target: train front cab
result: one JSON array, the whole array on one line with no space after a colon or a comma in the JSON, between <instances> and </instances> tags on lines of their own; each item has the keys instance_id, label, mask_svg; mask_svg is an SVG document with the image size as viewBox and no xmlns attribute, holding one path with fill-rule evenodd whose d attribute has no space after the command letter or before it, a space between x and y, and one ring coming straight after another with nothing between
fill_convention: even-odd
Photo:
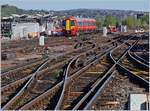
<instances>
[{"instance_id":1,"label":"train front cab","mask_svg":"<svg viewBox=\"0 0 150 111\"><path fill-rule=\"evenodd\" d=\"M64 19L63 23L64 29L63 31L65 36L76 36L77 27L76 26L76 21L74 19L66 18L68 19Z\"/></svg>"}]
</instances>

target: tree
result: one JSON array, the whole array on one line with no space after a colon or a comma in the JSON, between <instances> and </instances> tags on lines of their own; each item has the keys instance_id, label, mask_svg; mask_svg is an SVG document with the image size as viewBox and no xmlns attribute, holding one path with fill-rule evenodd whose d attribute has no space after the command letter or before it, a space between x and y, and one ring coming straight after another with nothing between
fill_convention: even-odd
<instances>
[{"instance_id":1,"label":"tree","mask_svg":"<svg viewBox=\"0 0 150 111\"><path fill-rule=\"evenodd\" d=\"M108 16L106 16L104 21L103 26L116 25L117 24L117 20L114 16L110 15Z\"/></svg>"},{"instance_id":2,"label":"tree","mask_svg":"<svg viewBox=\"0 0 150 111\"><path fill-rule=\"evenodd\" d=\"M145 17L142 18L142 22L144 22L145 21L148 25L149 23L149 15L147 14L143 16Z\"/></svg>"},{"instance_id":3,"label":"tree","mask_svg":"<svg viewBox=\"0 0 150 111\"><path fill-rule=\"evenodd\" d=\"M148 29L149 27L149 15L148 14L144 15L145 16L141 19L141 23L144 28Z\"/></svg>"},{"instance_id":4,"label":"tree","mask_svg":"<svg viewBox=\"0 0 150 111\"><path fill-rule=\"evenodd\" d=\"M127 27L131 29L135 27L136 23L136 22L135 18L131 17L128 17L122 21L122 25L127 25Z\"/></svg>"},{"instance_id":5,"label":"tree","mask_svg":"<svg viewBox=\"0 0 150 111\"><path fill-rule=\"evenodd\" d=\"M143 27L148 28L149 24L149 17L147 13L145 16L144 14L144 17L140 19L137 19L133 17L128 17L122 21L122 25L127 25L129 29L133 29L138 26L139 27Z\"/></svg>"}]
</instances>

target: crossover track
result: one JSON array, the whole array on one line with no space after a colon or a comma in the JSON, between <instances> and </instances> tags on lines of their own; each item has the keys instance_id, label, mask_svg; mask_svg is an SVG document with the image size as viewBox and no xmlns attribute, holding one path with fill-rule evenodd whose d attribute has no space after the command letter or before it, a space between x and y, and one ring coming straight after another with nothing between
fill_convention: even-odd
<instances>
[{"instance_id":1,"label":"crossover track","mask_svg":"<svg viewBox=\"0 0 150 111\"><path fill-rule=\"evenodd\" d=\"M148 93L149 84L147 75L148 69L148 64L144 61L133 55L131 51L142 38L143 37L132 36L125 39L120 39L113 42L107 44L102 47L97 46L97 45L90 42L88 47L81 47L84 43L75 44L78 48L73 51L68 52L62 56L57 59L52 61L47 58L37 69L33 74L31 74L3 86L3 94L5 88L8 89L8 85L17 86L15 88L22 87L20 91L16 92L15 96L10 99L2 108L4 110L18 109L23 110L35 110L39 109L52 110L87 110L91 109L102 110L106 109L110 110L119 109L126 109L128 108L123 106L128 103L127 97L128 98L130 92L137 93ZM138 74L135 74L135 71L130 69L135 69L135 66L137 71L142 72ZM52 67L50 66L55 63L59 63ZM12 92L16 91L12 88ZM146 74L143 76L142 74Z\"/></svg>"},{"instance_id":2,"label":"crossover track","mask_svg":"<svg viewBox=\"0 0 150 111\"><path fill-rule=\"evenodd\" d=\"M91 97L89 96L85 99L84 103L83 101L81 106L81 104L77 105L74 109L85 109L83 110L92 109L102 110L106 109L110 110L121 109L127 109L124 107L127 102L127 99L129 95L129 92L138 93L148 93L149 83L144 80L141 78L135 75L131 72L123 67L119 64L119 61L125 57L128 52L135 44L133 45L131 45L129 49L125 51L125 52L120 59L119 58L117 62L114 58L113 58L111 53L110 52L110 56L115 63L116 65L115 70L111 72L110 76L108 76L102 85L100 84L97 84L97 89L96 88L91 91ZM119 91L122 90L127 90L127 89L124 88L129 88L128 91L122 92ZM121 97L118 97L117 94L119 93ZM123 72L125 73L120 73ZM119 73L118 71L119 69ZM123 84L124 83L126 84ZM99 88L98 86L99 85ZM85 104L86 103L88 104Z\"/></svg>"},{"instance_id":3,"label":"crossover track","mask_svg":"<svg viewBox=\"0 0 150 111\"><path fill-rule=\"evenodd\" d=\"M56 92L60 90L61 90L61 85L63 81L60 82L56 85L50 89L48 90L47 91L36 98L34 99L33 100L22 107L19 109L27 109L25 108L29 109L27 108L32 109L34 106L36 102L39 106L40 107L36 106L36 109L46 109L47 107L46 103L47 105L48 103L50 104L51 104L52 103L52 104L53 105L48 105L54 108L53 103L54 102L55 100L56 101L58 96L54 95L56 96L53 95L57 93ZM47 97L47 95L52 95L50 97L44 100L45 97ZM43 105L38 103L40 102L38 101L46 101L42 103L44 104ZM49 103L50 100L51 101L52 101L54 101L53 102L52 102L51 102ZM84 69L85 70L87 67ZM55 93L53 93L54 91ZM52 109L51 107L50 109Z\"/></svg>"},{"instance_id":4,"label":"crossover track","mask_svg":"<svg viewBox=\"0 0 150 111\"><path fill-rule=\"evenodd\" d=\"M27 71L26 70L30 70L28 69L31 65L30 66L26 66L24 68L19 68L19 70L13 70L13 72L12 71L9 71L10 72L5 74L4 72L3 76L2 76L4 83L6 79L4 79L4 78L9 78L10 82L9 81L6 81L7 82L7 84L5 83L6 85L2 87L2 97L4 97L2 98L2 105L9 100L8 97L10 97L11 95L15 95L10 92L14 92L14 91L16 92L15 90L19 90L19 89L25 82L27 85L26 80L28 80L31 77L31 75L34 75L30 73L27 73ZM44 72L46 73L46 71L48 71L60 66L59 67L62 66L65 62L67 62L69 59L70 56L75 56L75 54L80 53L80 52L83 52L87 50L90 50L93 47L92 44L87 44L87 46L84 46L79 48L72 51L67 52L66 54L62 55L62 56L58 57L58 59L56 58L54 60L48 60L47 65L44 66L44 67L40 68L40 70L37 69L39 73L39 71L42 72L43 71ZM21 71L21 69L25 69L22 71L23 73L20 75L20 77L18 77L18 72ZM67 57L68 57L68 60L67 60ZM53 65L53 64L56 64L56 65ZM51 66L53 66L52 68ZM15 78L17 78L16 80ZM66 55L69 55L69 56ZM50 67L50 68L47 68ZM71 53L71 55L70 54ZM12 74L12 73L14 73ZM40 75L42 75L40 74ZM4 76L4 78L3 77ZM64 57L63 56L64 56ZM57 64L56 64L57 63ZM41 71L42 70L42 71ZM12 78L11 78L12 77ZM17 80L17 81L16 81ZM2 82L3 83L3 82ZM8 93L7 92L8 92ZM12 98L12 97L11 98Z\"/></svg>"},{"instance_id":5,"label":"crossover track","mask_svg":"<svg viewBox=\"0 0 150 111\"><path fill-rule=\"evenodd\" d=\"M65 57L64 59L62 55L62 57L58 57L61 58L61 63L56 64L58 65L54 65L53 69L52 67L47 69L47 67L52 66L47 63L47 65L46 65L42 68L40 69L42 70L41 73L39 73L36 77L38 80L39 81L33 81L35 82L39 82L39 88L41 83L41 85L43 84L44 86L44 83L48 83L46 84L50 83L50 84L52 83L53 84L55 83L51 81L47 81L45 80L41 81L40 79L44 77L43 76L46 74L46 75L50 75L51 74L46 72L50 72L53 73L55 72L51 70L54 69L54 68L62 66L64 63L63 61L62 63L62 59L66 61L66 62L70 59L66 60L66 57L67 57L66 55L69 55L68 58L70 58L72 56L78 55L77 54L82 52L83 53L85 52L83 51L89 50L87 51L93 50L92 47L93 49L93 45L91 41L88 46L86 46L76 49L73 51L68 52L65 54L64 58ZM20 83L22 83L28 78L30 77L28 76L26 77L25 77L21 80L16 81L16 82L9 85L10 86L11 86L12 88L14 90L11 91L14 91L15 88L12 87L12 86L17 87L19 87L17 86L22 84ZM6 91L7 91L11 88L8 87L4 87L3 92ZM51 62L50 60L50 64L53 64L59 61L60 62L58 58L58 61L56 58L57 61L53 61ZM9 101L4 107L8 105L9 107L8 103L9 105ZM46 68L46 69L44 68L45 66ZM44 75L42 73L45 73ZM110 44L112 43L107 43ZM106 45L105 47L107 48ZM56 70L58 71L57 68ZM39 91L39 93L38 96L40 93ZM14 96L15 99L16 97ZM12 101L11 104L13 103ZM37 84L36 86L38 86ZM36 89L38 89L37 87ZM11 99L13 100L13 98ZM15 101L17 99L14 100ZM44 69L46 70L43 70Z\"/></svg>"},{"instance_id":6,"label":"crossover track","mask_svg":"<svg viewBox=\"0 0 150 111\"><path fill-rule=\"evenodd\" d=\"M48 102L48 103L46 103L44 102L42 106L42 104L40 104L41 102L39 101L44 101L45 96L46 97L48 93L49 96L52 92L52 90L53 89L49 90L38 97L36 98L32 101L23 106L21 109L35 109L35 105L36 105L36 109L54 109L55 106L53 104L54 100L55 102L58 97L58 95L53 98L55 99L51 98L53 97L51 96L45 100L46 101ZM46 105L43 105L45 104L48 104L49 103L50 100L52 101L50 102L51 104L47 105L51 107L46 107ZM56 91L54 90L56 88L58 90L58 84L57 86L56 84L57 88L56 86L55 88L53 87L54 88L53 91ZM85 67L83 70L83 71L87 69L89 67ZM92 64L92 63L88 65L86 66L91 66ZM81 73L80 72L80 70L79 70L77 74ZM101 53L98 57L97 55L97 58L101 55ZM110 51L106 51L107 53ZM71 74L74 75L76 74Z\"/></svg>"}]
</instances>

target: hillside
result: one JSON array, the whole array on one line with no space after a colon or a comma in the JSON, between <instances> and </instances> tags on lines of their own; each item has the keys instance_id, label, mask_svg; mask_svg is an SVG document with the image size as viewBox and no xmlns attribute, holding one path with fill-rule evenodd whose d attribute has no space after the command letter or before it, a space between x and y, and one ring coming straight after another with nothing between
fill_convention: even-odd
<instances>
[{"instance_id":1,"label":"hillside","mask_svg":"<svg viewBox=\"0 0 150 111\"><path fill-rule=\"evenodd\" d=\"M52 11L38 10L28 10L20 9L15 6L6 5L2 5L1 12L2 12L1 15L3 17L11 16L11 14L45 14L54 13L51 15L56 16L69 16L67 15L77 16L88 17L95 18L103 18L108 15L112 15L116 17L118 19L122 19L128 16L134 16L132 17L136 16L136 14L140 13L144 13L146 12L134 11L130 11L120 10L116 10L100 9L80 9L66 10L58 11L54 11L50 10Z\"/></svg>"},{"instance_id":2,"label":"hillside","mask_svg":"<svg viewBox=\"0 0 150 111\"><path fill-rule=\"evenodd\" d=\"M1 7L1 16L3 17L7 17L12 15L10 14L24 14L28 13L26 10L20 9L15 6L3 5Z\"/></svg>"}]
</instances>

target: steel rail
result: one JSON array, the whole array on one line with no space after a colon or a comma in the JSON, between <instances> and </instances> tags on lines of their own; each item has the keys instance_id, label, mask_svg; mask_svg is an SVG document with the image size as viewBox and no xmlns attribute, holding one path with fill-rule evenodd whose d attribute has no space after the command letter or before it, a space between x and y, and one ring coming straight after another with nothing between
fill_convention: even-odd
<instances>
[{"instance_id":1,"label":"steel rail","mask_svg":"<svg viewBox=\"0 0 150 111\"><path fill-rule=\"evenodd\" d=\"M70 76L68 76L69 70L72 63L72 62L76 60L79 56L74 58L69 64L65 73L66 73L65 76L66 74L65 79L63 86L63 90L61 94L60 98L55 108L55 110L59 110L60 108L60 104L61 106L64 96L64 94L65 90L71 79L77 76L82 72L86 70L88 68L93 64L99 60L99 56L101 58L102 57L108 53L110 53L108 52L114 48L109 48L111 49L106 50L104 54L98 54L96 58L95 56L96 60L95 60L91 63L90 63L86 66L84 68L80 69L76 72Z\"/></svg>"},{"instance_id":2,"label":"steel rail","mask_svg":"<svg viewBox=\"0 0 150 111\"><path fill-rule=\"evenodd\" d=\"M24 82L27 78L32 77L30 76L33 74L33 73L28 76L20 79L16 81L10 83L5 86L7 87L3 86L2 88L2 92L3 92L8 89L11 90L10 88L12 87L13 89L20 85L22 82L23 84L23 80ZM88 47L90 46L87 46L80 48L74 51L82 50L82 48ZM93 49L88 50L91 51ZM61 56L60 55L60 57L61 57Z\"/></svg>"},{"instance_id":3,"label":"steel rail","mask_svg":"<svg viewBox=\"0 0 150 111\"><path fill-rule=\"evenodd\" d=\"M41 95L40 94L40 96L41 96Z\"/></svg>"},{"instance_id":4,"label":"steel rail","mask_svg":"<svg viewBox=\"0 0 150 111\"><path fill-rule=\"evenodd\" d=\"M95 89L101 84L102 85L98 91L97 92L95 96L94 94L94 96L90 101L85 107L84 109L86 110L86 107L90 105L88 104L90 104L95 100L97 96L103 88L107 83L114 73L113 70L116 66L118 61L121 61L120 60L120 58L126 54L126 52L119 58L119 60L118 59L116 63L115 59L111 56L113 55L111 55L113 51L125 44L127 41L125 41L125 42L118 46L112 50L110 51L109 55L112 60L114 63L111 67L105 74L104 76L96 81L95 84L89 92L82 98L78 104L77 103L73 109L73 110L77 110L80 106L81 108L81 106L86 100L86 98L87 100L89 96L94 93ZM112 74L110 73L113 72Z\"/></svg>"},{"instance_id":5,"label":"steel rail","mask_svg":"<svg viewBox=\"0 0 150 111\"><path fill-rule=\"evenodd\" d=\"M110 58L116 63L110 68L109 72L105 73L108 75L103 79L105 81L101 84L103 85L101 86L98 85L100 85L101 81L98 81L96 85L90 90L93 90L93 92L96 88L97 87L99 86L100 87L98 89L89 101L85 106L83 109L86 110L90 108L92 103L96 100L97 97L100 93L104 87L110 79L114 73L111 73L112 69L114 69L121 59L126 55L128 50L131 48L133 48L131 47L135 44L132 44L132 45L128 47L128 48L117 61L113 58L112 53L113 51L117 49L117 48L112 50L109 55L110 55ZM79 108L79 107L81 104L80 102L80 105L79 105L75 108ZM91 92L88 97L87 95L88 98L90 95L91 94L92 96L92 94ZM124 44L127 42L122 43ZM120 47L123 45L118 46Z\"/></svg>"},{"instance_id":6,"label":"steel rail","mask_svg":"<svg viewBox=\"0 0 150 111\"><path fill-rule=\"evenodd\" d=\"M139 57L135 58L135 56L132 56L131 52L132 48L134 48L134 46L128 51L128 55L129 55L129 57L130 57L135 60L138 64L142 65L143 67L149 68L149 65L147 64L147 61L146 61ZM146 64L145 63L146 63Z\"/></svg>"},{"instance_id":7,"label":"steel rail","mask_svg":"<svg viewBox=\"0 0 150 111\"><path fill-rule=\"evenodd\" d=\"M93 92L95 88L101 83L102 84L101 82L106 79L104 79L105 77L107 80L105 81L109 80L106 78L107 77L109 77L110 72L113 70L117 63L122 57L123 56L127 53L126 52L123 54L117 62L113 59L111 55L112 51L116 49L121 46L123 45L121 45L115 48L110 52L110 56L115 63L108 71L108 73L107 71L104 78L100 80L96 80L98 81L96 85L85 95L82 99L73 109L73 110L78 109L81 105L88 97L92 92L92 90ZM103 85L104 86L107 82L105 82ZM124 44L127 42L122 43ZM111 75L110 76L111 78ZM101 88L102 88L102 87L101 86ZM99 91L100 91L100 90L99 89Z\"/></svg>"},{"instance_id":8,"label":"steel rail","mask_svg":"<svg viewBox=\"0 0 150 111\"><path fill-rule=\"evenodd\" d=\"M134 60L137 62L135 63L139 63L137 64L141 65L146 68L149 68L149 65L146 64L137 59L133 56L131 54L130 49L128 52L129 57L130 57Z\"/></svg>"},{"instance_id":9,"label":"steel rail","mask_svg":"<svg viewBox=\"0 0 150 111\"><path fill-rule=\"evenodd\" d=\"M124 68L124 70L128 71L129 76L133 77L131 78L136 78L136 80L140 81L145 85L147 86L145 86L147 90L149 86L149 83L144 80L141 78L135 75L131 72L130 71L125 69L124 67L119 64L119 62L128 52L129 49L130 50L138 41L138 40L128 48L128 51L127 49L126 52L121 56L123 57L119 57L121 58L117 61L115 61L116 66L118 66L118 65L123 68ZM91 102L87 102L89 103L84 107L84 111L85 110L89 109L91 105L96 98L99 94L102 89L100 89L104 87L100 87L100 88L96 93L94 96L95 97L91 97L93 98L89 101ZM80 108L78 107L82 104L78 105L77 107L74 108ZM112 56L111 55L112 60L114 60ZM108 78L105 83L107 83L107 80L110 78ZM139 84L140 84L140 83L139 82ZM104 83L104 85L105 85L105 84Z\"/></svg>"},{"instance_id":10,"label":"steel rail","mask_svg":"<svg viewBox=\"0 0 150 111\"><path fill-rule=\"evenodd\" d=\"M5 86L1 88L1 93L8 89L12 86L17 86L25 81L31 77L33 75L29 75L29 76L23 78L16 81Z\"/></svg>"},{"instance_id":11,"label":"steel rail","mask_svg":"<svg viewBox=\"0 0 150 111\"><path fill-rule=\"evenodd\" d=\"M64 97L64 93L67 85L69 82L70 78L73 78L73 75L76 75L74 74L70 76L72 77L69 77L68 72L69 74L69 70L70 68L72 63L77 60L81 55L82 57L82 54L81 54L77 56L72 59L69 63L65 72L64 71L65 75L64 73L65 76L63 86L63 90L62 90L60 98L55 108L55 110L58 110L60 108L60 104L61 104L63 99L60 99ZM109 50L110 50L110 49L109 48Z\"/></svg>"},{"instance_id":12,"label":"steel rail","mask_svg":"<svg viewBox=\"0 0 150 111\"><path fill-rule=\"evenodd\" d=\"M82 50L84 48L85 49L85 47L91 47L91 45L89 45L75 50L75 51L79 51ZM9 103L9 102L6 105L8 104L8 105L13 102L11 102ZM26 85L22 88L25 89L25 87ZM22 94L19 91L20 95ZM18 93L15 97L16 97L17 95L19 95ZM91 51L92 49L88 50ZM42 69L42 67L40 69ZM62 57L62 56L59 56ZM84 52L85 53L85 52ZM29 80L30 81L30 80ZM27 83L28 84L28 83ZM31 84L31 83L30 83ZM29 86L29 85L28 85ZM22 90L22 89L21 90ZM23 92L22 92L23 93ZM11 101L11 100L10 100Z\"/></svg>"},{"instance_id":13,"label":"steel rail","mask_svg":"<svg viewBox=\"0 0 150 111\"><path fill-rule=\"evenodd\" d=\"M76 77L76 74L74 74L70 77L65 77L67 78L64 80L68 81L64 83L63 90L61 94L60 98L57 105L56 104L55 110L61 109L60 108L60 106L64 96L65 88L67 86L67 82L68 84L70 79L71 81L71 77L72 79L75 75ZM107 73L102 79L101 77L102 81L104 77L105 78L106 75L107 77ZM67 68L67 71L66 72L68 73L69 68ZM70 67L71 64L70 64L67 66ZM84 100L82 98L82 100L80 102ZM110 51L105 51L108 52ZM126 42L125 41L125 43L126 43ZM112 47L112 49L113 49L113 48ZM97 56L97 58L98 58L98 57ZM113 66L113 68L114 68L114 67ZM111 72L111 69L110 70ZM109 74L109 71L108 72ZM78 73L77 72L77 74L78 74ZM67 76L67 73L66 75ZM80 104L80 103L79 102L79 104Z\"/></svg>"},{"instance_id":14,"label":"steel rail","mask_svg":"<svg viewBox=\"0 0 150 111\"><path fill-rule=\"evenodd\" d=\"M15 95L5 106L4 105L2 109L5 110L8 108L9 110L9 108L13 103L13 101L14 103L16 99L20 97L20 96L24 91L31 83L36 76L40 69L48 63L49 59L48 57L45 61L36 71L31 77L21 90L16 94L18 95Z\"/></svg>"},{"instance_id":15,"label":"steel rail","mask_svg":"<svg viewBox=\"0 0 150 111\"><path fill-rule=\"evenodd\" d=\"M41 62L45 61L45 58L40 58L40 59L32 61L33 62L26 63L18 66L12 67L2 70L2 76L8 73L11 73L13 70L13 72L17 70L22 70L28 68L26 67L30 67L35 64L39 62Z\"/></svg>"},{"instance_id":16,"label":"steel rail","mask_svg":"<svg viewBox=\"0 0 150 111\"><path fill-rule=\"evenodd\" d=\"M23 106L23 107L20 108L20 109L29 109L30 107L32 107L33 104L38 103L38 101L40 101L42 98L46 97L46 95L47 95L52 92L51 91L55 90L55 88L52 88L52 89L47 90L47 91ZM78 70L78 71L69 77L70 79L76 76L81 73L81 70ZM82 71L85 71L86 69L89 68L90 66L93 65L94 63L98 61L95 61L86 66L88 65L82 69ZM104 56L104 54L99 54L97 55L98 58L99 56ZM64 80L61 81L61 85L63 85L64 82ZM67 76L66 73L65 76ZM111 50L112 48L110 49L109 50ZM59 82L58 84L60 84ZM60 86L63 87L63 86ZM62 95L62 93L61 94ZM107 50L108 51L108 50ZM107 53L108 53L108 52ZM68 79L69 80L69 79ZM59 101L60 101L60 100Z\"/></svg>"},{"instance_id":17,"label":"steel rail","mask_svg":"<svg viewBox=\"0 0 150 111\"><path fill-rule=\"evenodd\" d=\"M64 76L63 85L63 89L61 93L60 98L63 98L64 97L64 93L67 85L66 86L67 82L67 77L68 75L67 74L69 73L69 69L71 66L71 64L81 55L74 57L69 63L66 70L64 72L65 78ZM55 110L58 110L59 109L62 102L62 99L59 99L55 108Z\"/></svg>"},{"instance_id":18,"label":"steel rail","mask_svg":"<svg viewBox=\"0 0 150 111\"><path fill-rule=\"evenodd\" d=\"M139 60L147 65L149 65L149 61L148 61L143 58L139 56L134 52L133 51L134 56L139 59Z\"/></svg>"}]
</instances>

